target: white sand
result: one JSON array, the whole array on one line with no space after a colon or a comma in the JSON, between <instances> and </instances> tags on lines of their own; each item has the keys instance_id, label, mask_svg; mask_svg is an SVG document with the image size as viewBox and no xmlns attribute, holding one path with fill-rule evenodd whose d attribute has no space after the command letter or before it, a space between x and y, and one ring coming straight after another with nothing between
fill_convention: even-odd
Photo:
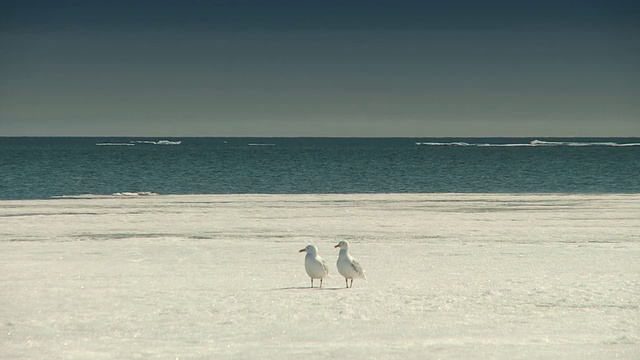
<instances>
[{"instance_id":1,"label":"white sand","mask_svg":"<svg viewBox=\"0 0 640 360\"><path fill-rule=\"evenodd\" d=\"M0 201L0 359L134 359L138 358L187 359L319 358L568 359L640 359L640 195L465 195L453 194L377 195L254 195L113 197L28 201ZM339 239L349 239L352 253L366 269L367 281L355 279L353 289L347 289L335 266L338 250L333 248ZM310 289L300 248L314 243L331 267L324 289Z\"/></svg>"}]
</instances>

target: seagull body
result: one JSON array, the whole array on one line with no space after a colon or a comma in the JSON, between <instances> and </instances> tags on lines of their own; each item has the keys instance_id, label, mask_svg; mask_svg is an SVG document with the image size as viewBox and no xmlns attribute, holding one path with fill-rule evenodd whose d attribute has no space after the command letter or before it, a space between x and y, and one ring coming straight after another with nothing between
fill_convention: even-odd
<instances>
[{"instance_id":1,"label":"seagull body","mask_svg":"<svg viewBox=\"0 0 640 360\"><path fill-rule=\"evenodd\" d=\"M357 260L356 260L348 253L349 245L348 241L343 240L338 243L334 248L340 248L340 250L337 262L337 267L339 272L345 279L345 283L347 288L352 287L354 277L355 278L361 278L365 279L364 271L362 267ZM349 287L348 279L351 279L351 283Z\"/></svg>"},{"instance_id":2,"label":"seagull body","mask_svg":"<svg viewBox=\"0 0 640 360\"><path fill-rule=\"evenodd\" d=\"M303 249L299 250L299 252L306 252L305 261L305 267L306 273L310 276L311 280L311 288L314 284L314 279L320 279L320 288L323 284L323 278L328 276L328 267L326 263L317 253L318 251L316 246L312 245L308 245Z\"/></svg>"}]
</instances>

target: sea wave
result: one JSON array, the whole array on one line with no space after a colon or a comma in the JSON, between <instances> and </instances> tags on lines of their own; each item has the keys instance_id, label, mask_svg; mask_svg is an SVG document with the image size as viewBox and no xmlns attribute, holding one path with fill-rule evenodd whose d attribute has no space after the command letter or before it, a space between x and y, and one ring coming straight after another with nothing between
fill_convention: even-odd
<instances>
[{"instance_id":1,"label":"sea wave","mask_svg":"<svg viewBox=\"0 0 640 360\"><path fill-rule=\"evenodd\" d=\"M84 199L99 198L122 197L135 197L154 196L158 196L158 193L150 192L117 192L110 195L90 194L64 195L56 196L52 196L52 198L69 199Z\"/></svg>"},{"instance_id":2,"label":"sea wave","mask_svg":"<svg viewBox=\"0 0 640 360\"><path fill-rule=\"evenodd\" d=\"M640 146L640 143L629 143L607 142L591 142L569 141L547 141L535 139L527 143L480 143L458 142L415 142L416 146L453 146L466 147L464 146L473 147L540 147L563 146L581 147L588 146L598 146L621 147L625 147Z\"/></svg>"},{"instance_id":3,"label":"sea wave","mask_svg":"<svg viewBox=\"0 0 640 360\"><path fill-rule=\"evenodd\" d=\"M163 140L159 140L155 142L155 145L181 145L182 141L177 141Z\"/></svg>"},{"instance_id":4,"label":"sea wave","mask_svg":"<svg viewBox=\"0 0 640 360\"><path fill-rule=\"evenodd\" d=\"M531 143L532 146L608 146L617 147L636 146L640 146L640 143L628 143L606 142L585 142L563 141L550 141L536 140L532 140Z\"/></svg>"},{"instance_id":5,"label":"sea wave","mask_svg":"<svg viewBox=\"0 0 640 360\"><path fill-rule=\"evenodd\" d=\"M150 145L181 145L182 141L159 140L158 141L148 140L132 140L126 143L116 142L108 142L96 143L97 146L133 146L138 144L143 145L147 144Z\"/></svg>"},{"instance_id":6,"label":"sea wave","mask_svg":"<svg viewBox=\"0 0 640 360\"><path fill-rule=\"evenodd\" d=\"M135 144L156 144L156 142L155 141L147 140L133 140L129 142Z\"/></svg>"},{"instance_id":7,"label":"sea wave","mask_svg":"<svg viewBox=\"0 0 640 360\"><path fill-rule=\"evenodd\" d=\"M152 192L116 192L111 195L111 196L122 197L128 197L147 196L156 196L159 194Z\"/></svg>"}]
</instances>

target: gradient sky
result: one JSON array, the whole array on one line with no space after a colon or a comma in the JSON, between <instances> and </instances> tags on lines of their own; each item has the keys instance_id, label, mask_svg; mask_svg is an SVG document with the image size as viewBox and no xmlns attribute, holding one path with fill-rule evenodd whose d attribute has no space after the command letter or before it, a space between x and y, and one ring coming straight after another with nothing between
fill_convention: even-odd
<instances>
[{"instance_id":1,"label":"gradient sky","mask_svg":"<svg viewBox=\"0 0 640 360\"><path fill-rule=\"evenodd\" d=\"M0 0L0 136L414 136L419 137L462 136L640 136L640 1L419 1L177 1L158 0L110 1L10 1Z\"/></svg>"}]
</instances>

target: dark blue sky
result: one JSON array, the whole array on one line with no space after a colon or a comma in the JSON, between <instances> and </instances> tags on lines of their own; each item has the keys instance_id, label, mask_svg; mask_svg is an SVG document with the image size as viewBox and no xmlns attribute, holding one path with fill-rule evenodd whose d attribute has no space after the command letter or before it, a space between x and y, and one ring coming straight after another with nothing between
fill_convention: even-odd
<instances>
[{"instance_id":1,"label":"dark blue sky","mask_svg":"<svg viewBox=\"0 0 640 360\"><path fill-rule=\"evenodd\" d=\"M339 1L0 1L0 135L260 136L640 136L640 5L630 1L540 1L536 2L492 1L413 2Z\"/></svg>"}]
</instances>

